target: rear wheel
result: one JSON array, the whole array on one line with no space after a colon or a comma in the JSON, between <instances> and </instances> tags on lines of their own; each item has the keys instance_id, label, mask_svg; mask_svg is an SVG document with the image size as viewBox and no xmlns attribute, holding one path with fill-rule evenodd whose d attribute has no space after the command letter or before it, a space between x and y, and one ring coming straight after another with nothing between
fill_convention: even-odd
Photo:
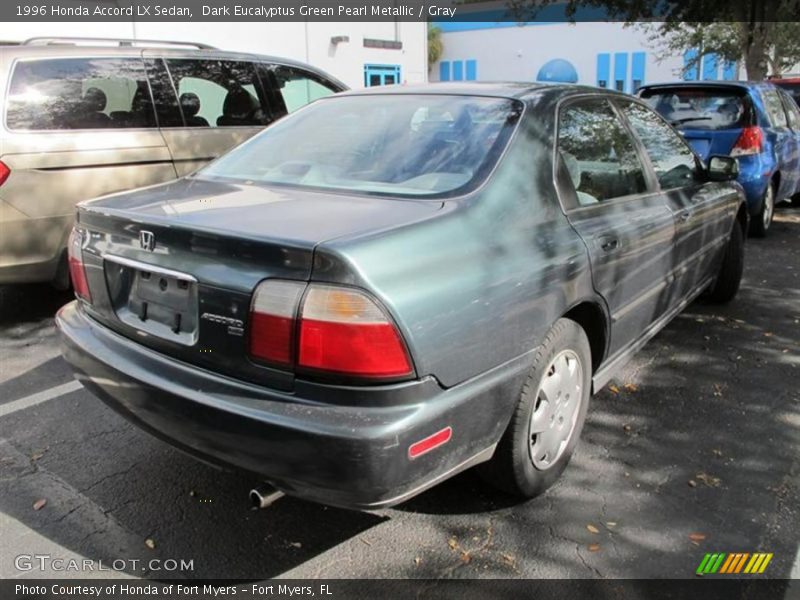
<instances>
[{"instance_id":1,"label":"rear wheel","mask_svg":"<svg viewBox=\"0 0 800 600\"><path fill-rule=\"evenodd\" d=\"M740 286L744 263L744 235L739 222L735 221L716 280L708 296L709 301L716 303L725 303L731 301L736 295Z\"/></svg>"},{"instance_id":2,"label":"rear wheel","mask_svg":"<svg viewBox=\"0 0 800 600\"><path fill-rule=\"evenodd\" d=\"M478 469L485 480L504 491L527 498L535 497L549 488L566 468L579 438L589 405L591 378L591 353L587 336L581 327L569 319L559 319L547 335L537 354L509 425L500 442L492 459Z\"/></svg>"},{"instance_id":3,"label":"rear wheel","mask_svg":"<svg viewBox=\"0 0 800 600\"><path fill-rule=\"evenodd\" d=\"M772 222L774 213L775 197L775 182L771 182L768 186L765 192L761 208L758 214L753 217L750 227L750 231L754 237L765 237L768 230Z\"/></svg>"}]
</instances>

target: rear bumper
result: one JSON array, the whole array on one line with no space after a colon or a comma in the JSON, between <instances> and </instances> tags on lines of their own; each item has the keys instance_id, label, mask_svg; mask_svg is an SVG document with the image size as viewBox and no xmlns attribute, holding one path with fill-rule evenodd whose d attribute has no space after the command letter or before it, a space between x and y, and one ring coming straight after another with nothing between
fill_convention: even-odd
<instances>
[{"instance_id":1,"label":"rear bumper","mask_svg":"<svg viewBox=\"0 0 800 600\"><path fill-rule=\"evenodd\" d=\"M74 302L62 308L56 318L66 358L85 387L138 426L177 447L207 461L245 469L291 495L346 508L369 509L397 504L459 471L489 458L508 422L529 366L528 354L458 386L443 390L433 378L372 388L353 388L349 404L310 403L292 394L275 391L223 377L163 356L116 334L92 320ZM408 446L448 426L453 429L450 442L413 460L408 458ZM332 398L348 398L341 387L331 388Z\"/></svg>"},{"instance_id":2,"label":"rear bumper","mask_svg":"<svg viewBox=\"0 0 800 600\"><path fill-rule=\"evenodd\" d=\"M58 274L68 237L74 218L72 214L66 216L37 218L23 218L5 219L0 213L0 284L16 284L46 282L54 280Z\"/></svg>"}]
</instances>

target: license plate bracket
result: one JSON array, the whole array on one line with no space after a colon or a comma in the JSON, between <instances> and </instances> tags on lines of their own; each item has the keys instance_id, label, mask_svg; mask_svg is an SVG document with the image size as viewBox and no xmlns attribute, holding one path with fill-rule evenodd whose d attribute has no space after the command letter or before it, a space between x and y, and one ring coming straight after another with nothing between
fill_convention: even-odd
<instances>
[{"instance_id":1,"label":"license plate bracket","mask_svg":"<svg viewBox=\"0 0 800 600\"><path fill-rule=\"evenodd\" d=\"M142 332L187 345L196 343L198 318L197 281L190 275L135 261L106 256L105 272L111 299L116 315L120 320Z\"/></svg>"}]
</instances>

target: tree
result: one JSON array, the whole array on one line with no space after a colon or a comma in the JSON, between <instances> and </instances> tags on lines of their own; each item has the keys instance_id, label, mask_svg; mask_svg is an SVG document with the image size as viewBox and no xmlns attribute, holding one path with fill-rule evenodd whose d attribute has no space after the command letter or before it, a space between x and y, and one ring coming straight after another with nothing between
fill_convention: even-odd
<instances>
[{"instance_id":1,"label":"tree","mask_svg":"<svg viewBox=\"0 0 800 600\"><path fill-rule=\"evenodd\" d=\"M800 61L800 22L777 22L765 23L765 38L749 54L744 51L749 33L748 23L739 22L709 23L686 23L664 22L641 25L649 34L649 39L656 49L657 56L662 59L692 50L684 67L684 73L693 70L698 73L704 56L713 55L725 61L734 62L741 61L745 66L748 78L754 80L762 80L767 74L779 75L791 68Z\"/></svg>"},{"instance_id":2,"label":"tree","mask_svg":"<svg viewBox=\"0 0 800 600\"><path fill-rule=\"evenodd\" d=\"M444 49L441 29L429 22L427 34L428 38L428 70L430 71L433 65L441 58Z\"/></svg>"},{"instance_id":3,"label":"tree","mask_svg":"<svg viewBox=\"0 0 800 600\"><path fill-rule=\"evenodd\" d=\"M602 9L609 19L628 23L653 22L668 43L673 38L678 41L705 34L702 38L704 53L710 53L718 41L722 56L729 58L735 53L735 59L741 59L749 79L760 80L766 76L771 67L774 71L776 59L782 65L792 61L798 43L796 26L793 22L800 13L800 0L674 0L670 2L655 2L651 0L566 0L566 15L573 20L579 8ZM544 7L562 2L562 0L507 0L510 11L520 20L531 20ZM782 41L775 44L774 36L780 37ZM738 51L732 51L733 44L738 44Z\"/></svg>"}]
</instances>

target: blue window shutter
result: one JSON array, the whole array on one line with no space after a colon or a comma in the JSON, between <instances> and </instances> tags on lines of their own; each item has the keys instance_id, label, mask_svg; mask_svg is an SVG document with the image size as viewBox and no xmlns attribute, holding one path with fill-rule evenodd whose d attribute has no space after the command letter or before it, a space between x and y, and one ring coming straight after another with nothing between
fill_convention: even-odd
<instances>
[{"instance_id":1,"label":"blue window shutter","mask_svg":"<svg viewBox=\"0 0 800 600\"><path fill-rule=\"evenodd\" d=\"M440 81L445 82L451 80L451 65L450 61L440 61L440 68L439 77Z\"/></svg>"},{"instance_id":2,"label":"blue window shutter","mask_svg":"<svg viewBox=\"0 0 800 600\"><path fill-rule=\"evenodd\" d=\"M464 79L463 68L463 61L453 61L453 65L452 76L453 81L461 81Z\"/></svg>"},{"instance_id":3,"label":"blue window shutter","mask_svg":"<svg viewBox=\"0 0 800 600\"><path fill-rule=\"evenodd\" d=\"M733 61L725 61L723 64L723 73L722 78L727 81L732 81L737 79L737 71L738 73L737 63Z\"/></svg>"},{"instance_id":4,"label":"blue window shutter","mask_svg":"<svg viewBox=\"0 0 800 600\"><path fill-rule=\"evenodd\" d=\"M692 64L692 66L685 70L683 79L687 81L695 81L699 79L699 70L697 64ZM698 49L689 49L684 54L684 66L688 67L692 61L696 60L698 56Z\"/></svg>"},{"instance_id":5,"label":"blue window shutter","mask_svg":"<svg viewBox=\"0 0 800 600\"><path fill-rule=\"evenodd\" d=\"M628 71L628 53L615 53L614 58L614 89L621 91L626 91L626 86Z\"/></svg>"},{"instance_id":6,"label":"blue window shutter","mask_svg":"<svg viewBox=\"0 0 800 600\"><path fill-rule=\"evenodd\" d=\"M631 92L636 92L636 88L644 84L645 80L646 54L645 52L634 52L632 55L631 80Z\"/></svg>"},{"instance_id":7,"label":"blue window shutter","mask_svg":"<svg viewBox=\"0 0 800 600\"><path fill-rule=\"evenodd\" d=\"M467 60L465 65L466 71L466 80L471 81L475 81L477 78L477 60Z\"/></svg>"},{"instance_id":8,"label":"blue window shutter","mask_svg":"<svg viewBox=\"0 0 800 600\"><path fill-rule=\"evenodd\" d=\"M610 53L599 53L597 56L597 85L600 86L601 82L605 82L605 87L611 87L610 82Z\"/></svg>"},{"instance_id":9,"label":"blue window shutter","mask_svg":"<svg viewBox=\"0 0 800 600\"><path fill-rule=\"evenodd\" d=\"M702 79L708 81L713 81L718 79L718 62L716 54L707 54L703 56L702 65Z\"/></svg>"}]
</instances>

